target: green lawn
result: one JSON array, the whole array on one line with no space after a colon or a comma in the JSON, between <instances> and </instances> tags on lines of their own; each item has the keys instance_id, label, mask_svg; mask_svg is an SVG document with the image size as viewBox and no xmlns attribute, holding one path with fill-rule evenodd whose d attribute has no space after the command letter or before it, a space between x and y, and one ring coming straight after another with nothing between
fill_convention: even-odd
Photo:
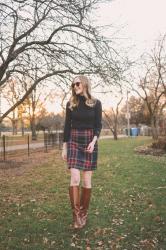
<instances>
[{"instance_id":1,"label":"green lawn","mask_svg":"<svg viewBox=\"0 0 166 250\"><path fill-rule=\"evenodd\" d=\"M134 148L139 145L150 143L150 138L141 138L121 139L116 142L109 139L99 141L99 148L100 152L99 156L98 169L93 176L93 185L92 198L89 213L89 222L87 226L79 231L70 228L71 218L72 220L68 194L68 188L70 175L61 159L59 150L55 152L54 156L49 159L47 164L30 168L21 175L9 175L0 179L0 249L10 249L14 250L23 249L38 250L55 249L59 250L64 249L81 249L86 250L99 249L110 250L119 249L125 250L146 249L166 249L166 157L142 156L134 153Z\"/></svg>"}]
</instances>

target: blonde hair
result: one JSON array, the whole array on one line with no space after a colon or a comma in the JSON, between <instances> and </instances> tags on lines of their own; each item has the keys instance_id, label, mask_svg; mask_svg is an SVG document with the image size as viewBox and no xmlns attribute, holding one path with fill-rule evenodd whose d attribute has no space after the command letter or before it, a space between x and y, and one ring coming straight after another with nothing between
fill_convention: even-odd
<instances>
[{"instance_id":1,"label":"blonde hair","mask_svg":"<svg viewBox=\"0 0 166 250\"><path fill-rule=\"evenodd\" d=\"M74 81L77 77L78 78L83 86L83 95L85 98L86 99L85 104L90 107L94 107L96 103L97 100L93 97L92 98L91 91L91 85L89 80L86 76L82 75L79 75L73 79L72 83L74 83ZM79 102L78 96L76 94L74 88L72 88L72 94L69 100L70 105L69 106L69 107L72 111L74 107L78 106Z\"/></svg>"}]
</instances>

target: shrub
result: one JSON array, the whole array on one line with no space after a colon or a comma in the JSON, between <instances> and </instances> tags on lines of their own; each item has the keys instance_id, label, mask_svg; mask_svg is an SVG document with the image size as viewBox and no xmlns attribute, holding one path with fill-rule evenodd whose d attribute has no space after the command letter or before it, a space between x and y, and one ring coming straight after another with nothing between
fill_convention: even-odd
<instances>
[{"instance_id":1,"label":"shrub","mask_svg":"<svg viewBox=\"0 0 166 250\"><path fill-rule=\"evenodd\" d=\"M152 148L157 149L161 149L165 151L166 151L166 137L161 137L163 138L160 138L156 141L152 143Z\"/></svg>"}]
</instances>

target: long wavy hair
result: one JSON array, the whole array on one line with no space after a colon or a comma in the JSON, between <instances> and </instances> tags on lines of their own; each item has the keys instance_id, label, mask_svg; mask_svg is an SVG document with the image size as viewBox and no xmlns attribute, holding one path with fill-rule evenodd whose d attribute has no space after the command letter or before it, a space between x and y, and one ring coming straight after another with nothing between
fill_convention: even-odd
<instances>
[{"instance_id":1,"label":"long wavy hair","mask_svg":"<svg viewBox=\"0 0 166 250\"><path fill-rule=\"evenodd\" d=\"M85 98L86 99L85 104L90 107L94 107L96 103L97 100L91 95L91 84L88 78L87 77L83 75L78 75L80 76L75 77L72 82L73 83L76 78L78 78L83 86L83 95ZM72 88L72 94L69 100L70 105L69 106L70 109L73 110L73 108L78 106L79 102L79 99L75 92L74 88L70 87Z\"/></svg>"}]
</instances>

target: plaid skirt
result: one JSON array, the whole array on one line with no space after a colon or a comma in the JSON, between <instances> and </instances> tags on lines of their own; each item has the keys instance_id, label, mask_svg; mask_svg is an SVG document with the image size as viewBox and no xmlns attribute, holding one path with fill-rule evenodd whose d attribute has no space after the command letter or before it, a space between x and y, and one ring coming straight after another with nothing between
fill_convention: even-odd
<instances>
[{"instance_id":1,"label":"plaid skirt","mask_svg":"<svg viewBox=\"0 0 166 250\"><path fill-rule=\"evenodd\" d=\"M71 168L75 168L81 170L87 170L85 171L95 170L97 167L98 147L98 143L96 142L92 153L87 152L86 150L88 145L92 140L94 136L94 132L93 129L71 129L69 142L68 140L67 145L67 164L69 169Z\"/></svg>"}]
</instances>

